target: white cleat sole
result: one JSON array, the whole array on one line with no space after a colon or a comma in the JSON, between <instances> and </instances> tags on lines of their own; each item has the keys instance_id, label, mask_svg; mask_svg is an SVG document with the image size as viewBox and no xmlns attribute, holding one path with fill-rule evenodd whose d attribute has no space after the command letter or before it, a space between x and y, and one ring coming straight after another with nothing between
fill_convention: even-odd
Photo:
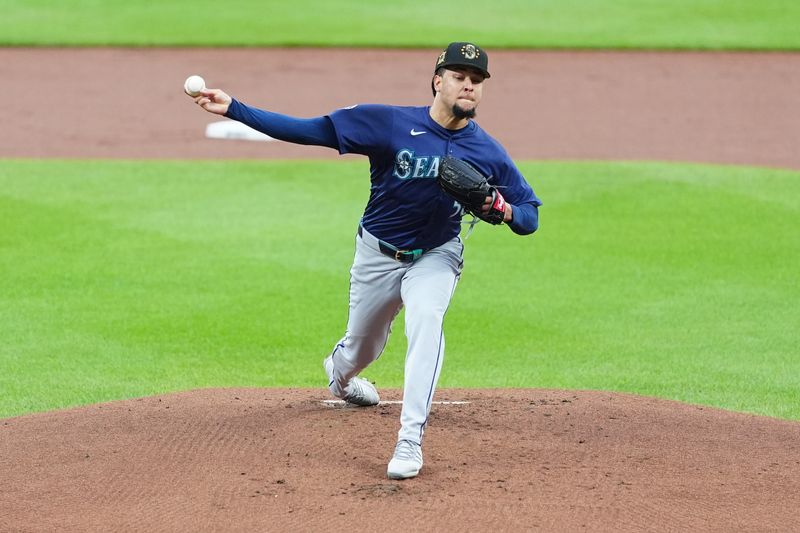
<instances>
[{"instance_id":1,"label":"white cleat sole","mask_svg":"<svg viewBox=\"0 0 800 533\"><path fill-rule=\"evenodd\" d=\"M412 478L417 476L421 468L410 469L406 469L402 470L389 468L387 471L387 475L389 479L395 480L399 480Z\"/></svg>"}]
</instances>

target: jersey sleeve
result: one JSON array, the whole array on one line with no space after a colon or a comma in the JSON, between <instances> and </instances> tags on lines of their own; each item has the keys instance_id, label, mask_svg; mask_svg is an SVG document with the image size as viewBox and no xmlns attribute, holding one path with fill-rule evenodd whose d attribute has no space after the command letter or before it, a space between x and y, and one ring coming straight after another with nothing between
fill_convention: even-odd
<instances>
[{"instance_id":1,"label":"jersey sleeve","mask_svg":"<svg viewBox=\"0 0 800 533\"><path fill-rule=\"evenodd\" d=\"M527 235L535 232L538 228L538 206L528 203L514 205L513 218L508 224L509 228L515 233L522 235Z\"/></svg>"},{"instance_id":2,"label":"jersey sleeve","mask_svg":"<svg viewBox=\"0 0 800 533\"><path fill-rule=\"evenodd\" d=\"M494 178L489 181L497 186L505 199L513 205L530 204L537 207L543 204L537 196L530 185L509 156L505 154L504 158L500 161L497 173Z\"/></svg>"},{"instance_id":3,"label":"jersey sleeve","mask_svg":"<svg viewBox=\"0 0 800 533\"><path fill-rule=\"evenodd\" d=\"M370 156L381 154L387 150L390 144L393 121L393 112L389 106L370 104L366 105L358 105L340 109L328 115L334 127L338 144L340 154L352 153Z\"/></svg>"},{"instance_id":4,"label":"jersey sleeve","mask_svg":"<svg viewBox=\"0 0 800 533\"><path fill-rule=\"evenodd\" d=\"M297 118L268 111L249 106L233 98L225 116L239 122L279 140L299 144L324 146L337 149L335 133L332 125L327 117L319 117L308 119Z\"/></svg>"}]
</instances>

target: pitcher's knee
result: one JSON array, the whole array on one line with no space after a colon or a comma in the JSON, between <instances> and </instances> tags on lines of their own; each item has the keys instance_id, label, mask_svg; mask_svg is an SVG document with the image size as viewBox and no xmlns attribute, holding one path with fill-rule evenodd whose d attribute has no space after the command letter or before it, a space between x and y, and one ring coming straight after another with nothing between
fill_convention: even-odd
<instances>
[{"instance_id":1,"label":"pitcher's knee","mask_svg":"<svg viewBox=\"0 0 800 533\"><path fill-rule=\"evenodd\" d=\"M372 336L367 336L351 335L345 340L343 350L353 367L361 369L373 361L379 356L385 345L387 339L377 339Z\"/></svg>"}]
</instances>

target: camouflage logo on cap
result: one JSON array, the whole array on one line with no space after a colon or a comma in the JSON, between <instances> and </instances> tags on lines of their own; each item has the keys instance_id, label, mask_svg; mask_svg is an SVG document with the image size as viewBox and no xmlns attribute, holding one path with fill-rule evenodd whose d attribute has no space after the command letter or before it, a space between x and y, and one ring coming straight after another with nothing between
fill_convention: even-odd
<instances>
[{"instance_id":1,"label":"camouflage logo on cap","mask_svg":"<svg viewBox=\"0 0 800 533\"><path fill-rule=\"evenodd\" d=\"M438 58L437 62L437 66L440 65L444 62L446 54L446 50L442 52Z\"/></svg>"},{"instance_id":2,"label":"camouflage logo on cap","mask_svg":"<svg viewBox=\"0 0 800 533\"><path fill-rule=\"evenodd\" d=\"M480 56L480 51L477 47L472 44L466 44L461 47L461 52L464 57L469 60L475 59Z\"/></svg>"}]
</instances>

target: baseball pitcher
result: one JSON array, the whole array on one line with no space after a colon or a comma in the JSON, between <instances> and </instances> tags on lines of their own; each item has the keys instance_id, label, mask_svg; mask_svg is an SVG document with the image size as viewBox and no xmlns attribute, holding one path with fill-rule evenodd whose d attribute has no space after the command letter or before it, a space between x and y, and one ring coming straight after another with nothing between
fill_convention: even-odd
<instances>
[{"instance_id":1,"label":"baseball pitcher","mask_svg":"<svg viewBox=\"0 0 800 533\"><path fill-rule=\"evenodd\" d=\"M516 234L529 235L538 229L538 207L542 204L503 147L473 120L481 101L485 80L490 77L486 51L470 42L454 42L438 55L431 83L433 100L430 106L402 107L383 105L358 105L342 108L322 117L302 119L254 108L236 100L219 89L202 89L194 101L205 110L237 120L274 138L294 143L325 146L347 153L363 154L370 159L370 196L357 230L355 258L351 268L349 314L345 333L323 362L331 394L357 406L377 406L380 397L374 385L357 375L380 356L387 341L394 318L405 305L405 333L409 342L404 371L404 388L398 440L387 470L388 478L401 479L417 476L423 464L421 444L444 357L443 321L463 268L464 245L459 234L464 213L494 225L505 225Z\"/></svg>"}]
</instances>

